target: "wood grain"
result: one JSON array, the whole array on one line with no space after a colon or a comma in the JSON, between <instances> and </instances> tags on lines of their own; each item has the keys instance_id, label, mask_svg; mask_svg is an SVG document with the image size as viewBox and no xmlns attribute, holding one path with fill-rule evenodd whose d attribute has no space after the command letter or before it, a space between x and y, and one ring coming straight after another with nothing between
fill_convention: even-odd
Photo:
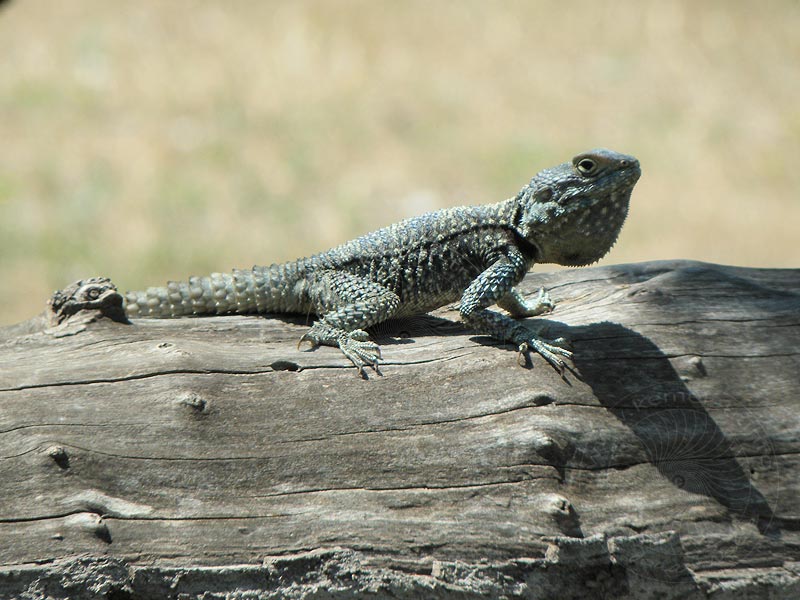
<instances>
[{"instance_id":1,"label":"wood grain","mask_svg":"<svg viewBox=\"0 0 800 600\"><path fill-rule=\"evenodd\" d=\"M0 330L0 596L144 598L166 594L214 598L237 591L259 597L309 597L322 587L355 598L375 592L398 597L566 597L588 595L683 597L798 597L800 582L800 270L748 269L672 260L530 275L521 288L528 295L545 285L558 304L553 314L526 321L549 337L567 336L575 352L575 372L564 381L536 355L527 369L516 365L516 350L452 325L456 311L386 324L374 332L384 351L383 375L364 381L334 348L300 352L295 345L306 326L304 318L221 317L123 323L102 319L80 328L48 328L38 321Z\"/></svg>"}]
</instances>

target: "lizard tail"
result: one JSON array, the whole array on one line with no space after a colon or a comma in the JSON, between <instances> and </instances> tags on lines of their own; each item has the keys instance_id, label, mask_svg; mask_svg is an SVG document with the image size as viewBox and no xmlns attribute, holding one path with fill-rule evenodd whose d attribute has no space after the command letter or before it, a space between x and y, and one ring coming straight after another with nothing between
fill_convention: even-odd
<instances>
[{"instance_id":1,"label":"lizard tail","mask_svg":"<svg viewBox=\"0 0 800 600\"><path fill-rule=\"evenodd\" d=\"M142 291L130 291L125 293L125 312L128 317L168 318L192 315L245 314L286 311L284 305L287 265L274 265L270 267L255 267L251 270L235 270L231 273L216 273L203 277L192 277L186 282L169 282L165 287L152 287Z\"/></svg>"}]
</instances>

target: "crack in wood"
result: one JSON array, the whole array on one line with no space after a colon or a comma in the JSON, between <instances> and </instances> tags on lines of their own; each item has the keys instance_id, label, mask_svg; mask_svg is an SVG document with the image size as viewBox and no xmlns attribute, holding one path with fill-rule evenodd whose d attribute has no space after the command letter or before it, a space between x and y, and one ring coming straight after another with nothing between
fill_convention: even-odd
<instances>
[{"instance_id":1,"label":"crack in wood","mask_svg":"<svg viewBox=\"0 0 800 600\"><path fill-rule=\"evenodd\" d=\"M3 416L0 434L5 508L0 519L0 561L14 565L102 553L104 561L130 557L131 565L172 560L183 569L200 559L218 563L258 561L265 555L338 543L365 549L365 560L383 560L388 546L394 562L430 558L430 572L457 573L469 559L485 558L475 571L522 586L521 563L497 564L540 552L536 578L554 573L555 558L576 557L565 569L582 569L599 555L606 576L612 563L636 587L669 557L692 584L708 565L725 565L740 583L772 561L794 559L800 547L796 378L798 318L789 309L795 305L761 284L800 287L798 273L671 262L585 270L578 282L573 271L529 278L520 288L530 292L542 283L565 298L555 314L570 321L531 320L573 340L579 378L568 387L546 369L519 370L498 347L514 349L461 328L455 333L415 335L414 344L398 343L384 378L363 384L332 348L314 356L286 351L300 325L221 317L201 321L139 322L136 327L91 325L72 338L27 337L30 326L5 330L11 339L0 342ZM144 351L166 339L187 353L179 356ZM625 293L637 289L662 292L626 300ZM613 553L605 537L621 532ZM205 410L201 418L179 402ZM292 368L297 363L299 375L267 367ZM586 537L566 542L565 531ZM650 545L636 545L635 529ZM312 569L304 564L292 568L302 575Z\"/></svg>"},{"instance_id":2,"label":"crack in wood","mask_svg":"<svg viewBox=\"0 0 800 600\"><path fill-rule=\"evenodd\" d=\"M283 369L264 368L266 369L243 370L225 369L173 369L136 374L117 378L101 378L71 381L51 382L4 388L0 388L0 392L16 392L46 388L121 383L142 380L165 376L180 375L217 375L254 376L286 371ZM434 357L400 362L390 361L381 362L381 366L392 365L421 365L455 360L469 355L471 353L464 353L458 355ZM354 370L351 364L316 364L304 365L297 363L298 368L294 372L325 369L348 370Z\"/></svg>"}]
</instances>

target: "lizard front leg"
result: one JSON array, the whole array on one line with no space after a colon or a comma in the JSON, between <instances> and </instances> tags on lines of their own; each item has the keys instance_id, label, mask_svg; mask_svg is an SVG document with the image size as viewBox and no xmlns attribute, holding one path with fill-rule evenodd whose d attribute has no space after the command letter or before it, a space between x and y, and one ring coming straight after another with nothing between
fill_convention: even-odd
<instances>
[{"instance_id":1,"label":"lizard front leg","mask_svg":"<svg viewBox=\"0 0 800 600\"><path fill-rule=\"evenodd\" d=\"M490 266L475 278L463 293L460 303L460 311L463 321L481 332L503 341L510 341L517 344L520 354L532 349L537 352L561 374L567 366L563 359L572 357L572 353L559 345L562 340L546 341L534 334L523 325L505 315L486 309L498 301L502 307L519 316L524 316L532 310L536 315L542 313L549 302L539 303L535 306L527 304L513 288L514 284L520 281L528 269L528 263L516 247L510 246L497 251L497 256Z\"/></svg>"},{"instance_id":2,"label":"lizard front leg","mask_svg":"<svg viewBox=\"0 0 800 600\"><path fill-rule=\"evenodd\" d=\"M322 316L299 341L310 341L314 347L321 344L339 347L342 352L357 368L361 377L365 376L364 367L370 366L377 371L381 356L380 347L370 340L365 328L388 319L398 308L401 299L393 292L376 283L349 273L329 270L315 273L309 278L308 295L315 312Z\"/></svg>"}]
</instances>

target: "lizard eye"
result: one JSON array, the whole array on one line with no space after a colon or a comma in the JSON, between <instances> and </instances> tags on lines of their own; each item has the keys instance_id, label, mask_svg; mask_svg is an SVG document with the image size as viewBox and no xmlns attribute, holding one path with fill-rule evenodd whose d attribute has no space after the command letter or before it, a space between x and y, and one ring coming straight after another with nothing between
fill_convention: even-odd
<instances>
[{"instance_id":1,"label":"lizard eye","mask_svg":"<svg viewBox=\"0 0 800 600\"><path fill-rule=\"evenodd\" d=\"M576 165L577 170L584 176L589 176L594 174L597 168L597 165L595 161L589 158L582 158Z\"/></svg>"}]
</instances>

